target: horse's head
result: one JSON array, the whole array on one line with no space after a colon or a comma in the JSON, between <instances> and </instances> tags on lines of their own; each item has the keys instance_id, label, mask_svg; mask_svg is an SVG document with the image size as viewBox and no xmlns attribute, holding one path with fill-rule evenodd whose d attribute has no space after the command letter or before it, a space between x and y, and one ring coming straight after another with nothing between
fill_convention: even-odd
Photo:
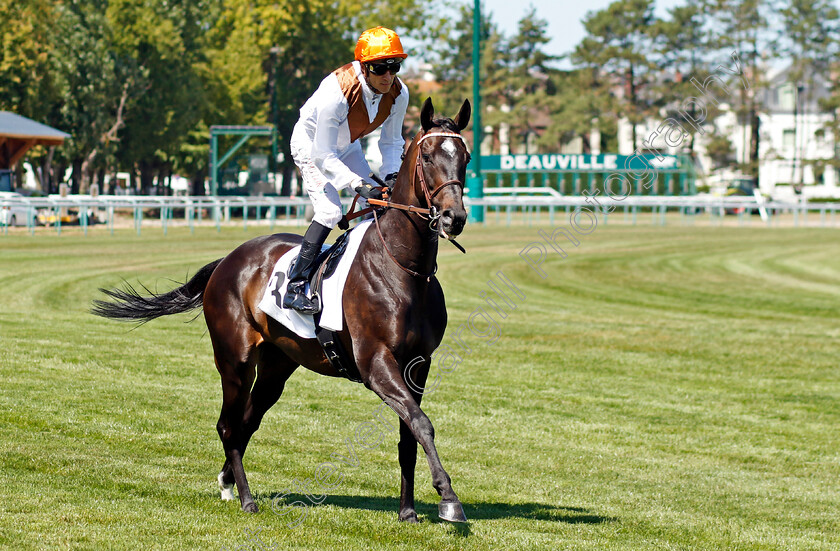
<instances>
[{"instance_id":1,"label":"horse's head","mask_svg":"<svg viewBox=\"0 0 840 551\"><path fill-rule=\"evenodd\" d=\"M422 132L415 137L409 156L414 162L416 172L414 175L415 193L420 201L440 214L438 232L445 238L453 237L460 234L466 222L467 214L463 204L463 195L467 164L470 160L470 154L466 143L460 133L466 126L470 118L471 110L469 101L465 101L454 119L445 118L433 119L434 109L430 98L425 101L421 111Z\"/></svg>"}]
</instances>

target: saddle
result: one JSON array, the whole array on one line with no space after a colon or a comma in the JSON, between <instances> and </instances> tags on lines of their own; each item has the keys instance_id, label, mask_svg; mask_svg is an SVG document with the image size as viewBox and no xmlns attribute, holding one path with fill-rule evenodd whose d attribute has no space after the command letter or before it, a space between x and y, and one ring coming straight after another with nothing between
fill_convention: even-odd
<instances>
[{"instance_id":1,"label":"saddle","mask_svg":"<svg viewBox=\"0 0 840 551\"><path fill-rule=\"evenodd\" d=\"M337 332L321 327L320 322L322 308L321 295L323 281L334 273L344 252L346 251L349 231L342 233L331 247L320 254L316 260L317 267L310 281L311 299L317 302L318 312L313 316L315 324L315 334L331 365L344 377L354 382L362 383L360 374L352 357L345 349L338 337Z\"/></svg>"},{"instance_id":2,"label":"saddle","mask_svg":"<svg viewBox=\"0 0 840 551\"><path fill-rule=\"evenodd\" d=\"M317 302L319 314L322 309L321 297L321 293L323 281L332 275L335 271L341 258L346 250L348 232L343 232L328 249L320 253L316 259L315 264L318 268L313 271L309 281L312 300Z\"/></svg>"}]
</instances>

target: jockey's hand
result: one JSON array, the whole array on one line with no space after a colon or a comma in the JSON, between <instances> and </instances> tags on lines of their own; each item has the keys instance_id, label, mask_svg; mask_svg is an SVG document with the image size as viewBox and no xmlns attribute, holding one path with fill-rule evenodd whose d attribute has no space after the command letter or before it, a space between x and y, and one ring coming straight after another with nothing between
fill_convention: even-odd
<instances>
[{"instance_id":1,"label":"jockey's hand","mask_svg":"<svg viewBox=\"0 0 840 551\"><path fill-rule=\"evenodd\" d=\"M363 182L360 186L355 188L356 193L357 193L362 197L366 199L370 199L383 200L383 193L381 189L372 185L371 183Z\"/></svg>"},{"instance_id":2,"label":"jockey's hand","mask_svg":"<svg viewBox=\"0 0 840 551\"><path fill-rule=\"evenodd\" d=\"M388 174L384 179L384 183L389 189L393 189L397 179L398 174L396 172Z\"/></svg>"}]
</instances>

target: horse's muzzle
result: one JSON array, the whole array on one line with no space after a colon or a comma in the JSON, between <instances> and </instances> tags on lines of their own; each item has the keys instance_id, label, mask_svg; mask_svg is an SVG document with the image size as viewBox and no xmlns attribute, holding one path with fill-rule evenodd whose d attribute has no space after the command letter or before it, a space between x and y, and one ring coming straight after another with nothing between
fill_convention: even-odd
<instances>
[{"instance_id":1,"label":"horse's muzzle","mask_svg":"<svg viewBox=\"0 0 840 551\"><path fill-rule=\"evenodd\" d=\"M445 237L451 236L452 237L459 235L463 231L467 218L466 210L462 209L444 209L441 214L440 219L440 227Z\"/></svg>"}]
</instances>

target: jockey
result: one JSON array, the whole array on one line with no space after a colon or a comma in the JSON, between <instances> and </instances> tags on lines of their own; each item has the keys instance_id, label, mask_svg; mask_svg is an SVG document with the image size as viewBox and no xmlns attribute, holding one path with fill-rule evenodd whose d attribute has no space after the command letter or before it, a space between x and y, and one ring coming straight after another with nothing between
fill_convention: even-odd
<instances>
[{"instance_id":1,"label":"jockey","mask_svg":"<svg viewBox=\"0 0 840 551\"><path fill-rule=\"evenodd\" d=\"M360 208L367 198L381 199L383 193L365 180L371 171L358 140L382 126L378 144L382 155L381 174L388 175L384 178L387 183L396 177L404 148L402 126L409 99L407 87L396 76L406 56L398 35L392 30L380 26L361 33L355 48L355 60L329 74L300 110L300 117L294 128L290 142L292 156L302 176L303 186L313 204L315 213L311 224L305 233L299 254L288 274L289 281L283 306L308 314L316 314L317 306L306 296L305 285L314 268L315 261L329 232L340 221L342 214L338 191L345 188L354 189L362 198Z\"/></svg>"}]
</instances>

